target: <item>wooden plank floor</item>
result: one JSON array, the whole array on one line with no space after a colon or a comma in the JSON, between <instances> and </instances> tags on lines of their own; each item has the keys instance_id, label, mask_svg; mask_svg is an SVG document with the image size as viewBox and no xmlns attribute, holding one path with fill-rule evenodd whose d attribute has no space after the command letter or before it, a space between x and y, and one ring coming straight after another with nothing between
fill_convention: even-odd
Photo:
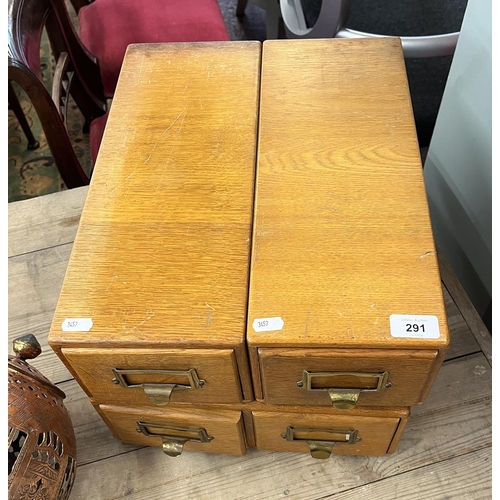
<instances>
[{"instance_id":1,"label":"wooden plank floor","mask_svg":"<svg viewBox=\"0 0 500 500\"><path fill-rule=\"evenodd\" d=\"M175 459L165 456L159 448L148 448L126 445L114 439L70 374L47 345L47 335L88 188L79 188L9 204L9 309L9 354L14 338L32 332L42 345L43 353L30 363L66 393L65 403L70 413L77 438L78 468L70 499L110 500L127 497L132 500L183 499L235 500L240 499L371 499L484 499L492 497L492 414L491 337L445 260L440 255L440 264L452 343L445 362L425 404L415 408L395 454L385 457L360 457L336 456L324 461L316 460L305 454L278 453L250 450L243 458L192 452Z\"/></svg>"}]
</instances>

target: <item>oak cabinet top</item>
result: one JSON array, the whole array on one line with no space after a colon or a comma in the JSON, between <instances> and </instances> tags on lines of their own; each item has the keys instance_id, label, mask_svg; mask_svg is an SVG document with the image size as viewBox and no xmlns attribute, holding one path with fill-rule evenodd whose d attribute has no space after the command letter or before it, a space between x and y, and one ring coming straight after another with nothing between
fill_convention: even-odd
<instances>
[{"instance_id":1,"label":"oak cabinet top","mask_svg":"<svg viewBox=\"0 0 500 500\"><path fill-rule=\"evenodd\" d=\"M256 195L247 337L251 346L382 347L445 348L449 341L441 285L403 56L399 38L386 39L267 41L263 44ZM390 315L404 315L411 326L399 336L390 323ZM410 320L422 315L437 317L438 327Z\"/></svg>"},{"instance_id":2,"label":"oak cabinet top","mask_svg":"<svg viewBox=\"0 0 500 500\"><path fill-rule=\"evenodd\" d=\"M254 180L261 44L257 42L213 42L130 46L124 62L50 333L52 345L87 343L125 346L146 343L181 346L234 346L243 344L245 334ZM62 331L62 323L67 319L90 318L93 324L89 331Z\"/></svg>"}]
</instances>

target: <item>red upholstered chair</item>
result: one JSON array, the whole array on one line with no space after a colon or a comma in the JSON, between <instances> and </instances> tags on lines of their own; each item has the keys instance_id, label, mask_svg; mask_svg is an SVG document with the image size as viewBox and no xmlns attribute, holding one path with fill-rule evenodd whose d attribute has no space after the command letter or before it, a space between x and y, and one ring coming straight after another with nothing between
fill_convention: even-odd
<instances>
[{"instance_id":1,"label":"red upholstered chair","mask_svg":"<svg viewBox=\"0 0 500 500\"><path fill-rule=\"evenodd\" d=\"M105 98L112 98L115 90L124 56L128 45L138 43L194 42L211 41L226 41L230 40L217 0L70 0L78 16L79 32L80 40L84 46L98 61ZM91 126L91 149L93 158L96 158L106 122L99 121ZM62 11L64 0L52 0L62 23L65 15ZM80 78L85 79L87 75L81 74ZM77 63L76 72L80 66Z\"/></svg>"},{"instance_id":2,"label":"red upholstered chair","mask_svg":"<svg viewBox=\"0 0 500 500\"><path fill-rule=\"evenodd\" d=\"M128 45L134 43L191 42L204 41L226 41L230 40L217 0L71 0L78 15L80 38L83 44L97 59L99 63L105 95L110 98L114 93L123 59Z\"/></svg>"}]
</instances>

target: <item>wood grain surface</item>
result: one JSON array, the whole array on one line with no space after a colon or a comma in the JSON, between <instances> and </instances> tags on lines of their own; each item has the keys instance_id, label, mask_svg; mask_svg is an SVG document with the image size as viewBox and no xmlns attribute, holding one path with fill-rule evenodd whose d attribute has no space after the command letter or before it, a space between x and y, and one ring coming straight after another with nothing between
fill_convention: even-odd
<instances>
[{"instance_id":1,"label":"wood grain surface","mask_svg":"<svg viewBox=\"0 0 500 500\"><path fill-rule=\"evenodd\" d=\"M435 247L430 223L421 163L402 51L399 38L372 40L286 40L266 41L263 45L255 215L247 335L251 346L293 346L415 348L447 348L449 338ZM389 319L391 314L438 316L440 335L437 339L393 338L390 333ZM280 331L256 331L251 327L255 318L281 317L285 324Z\"/></svg>"},{"instance_id":2,"label":"wood grain surface","mask_svg":"<svg viewBox=\"0 0 500 500\"><path fill-rule=\"evenodd\" d=\"M137 345L151 342L167 346L241 347L244 342L253 197L259 73L261 44L257 42L153 45L130 45L123 67L83 212L50 335L52 345ZM65 318L92 318L93 326L90 332L62 332L61 325Z\"/></svg>"}]
</instances>

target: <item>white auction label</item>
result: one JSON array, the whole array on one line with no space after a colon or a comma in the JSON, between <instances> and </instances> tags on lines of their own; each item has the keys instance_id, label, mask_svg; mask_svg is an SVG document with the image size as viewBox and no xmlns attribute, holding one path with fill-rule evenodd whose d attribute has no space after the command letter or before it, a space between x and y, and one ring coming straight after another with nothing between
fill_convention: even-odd
<instances>
[{"instance_id":1,"label":"white auction label","mask_svg":"<svg viewBox=\"0 0 500 500\"><path fill-rule=\"evenodd\" d=\"M93 322L91 318L66 318L62 324L62 330L66 332L89 332L93 325Z\"/></svg>"},{"instance_id":2,"label":"white auction label","mask_svg":"<svg viewBox=\"0 0 500 500\"><path fill-rule=\"evenodd\" d=\"M425 315L400 315L394 314L390 316L390 332L393 337L404 338L413 338L436 339L440 337L439 323L437 316Z\"/></svg>"},{"instance_id":3,"label":"white auction label","mask_svg":"<svg viewBox=\"0 0 500 500\"><path fill-rule=\"evenodd\" d=\"M284 323L283 319L280 317L272 317L268 318L256 318L253 323L253 328L255 332L277 331L283 329Z\"/></svg>"}]
</instances>

